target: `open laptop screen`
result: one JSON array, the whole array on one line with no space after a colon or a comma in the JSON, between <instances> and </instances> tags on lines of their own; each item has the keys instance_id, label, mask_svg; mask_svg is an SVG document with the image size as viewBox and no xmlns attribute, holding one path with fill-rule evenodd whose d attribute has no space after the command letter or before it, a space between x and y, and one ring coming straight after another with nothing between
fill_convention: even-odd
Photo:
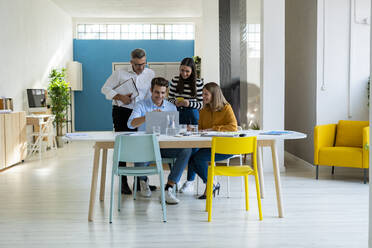
<instances>
[{"instance_id":1,"label":"open laptop screen","mask_svg":"<svg viewBox=\"0 0 372 248\"><path fill-rule=\"evenodd\" d=\"M147 112L145 116L146 120L146 133L150 134L153 133L153 127L156 126L160 126L161 132L161 134L165 134L168 123L167 122L167 115L172 116L174 116L175 123L175 127L178 128L179 126L179 112L177 111L171 111L159 112L153 111L155 112Z\"/></svg>"}]
</instances>

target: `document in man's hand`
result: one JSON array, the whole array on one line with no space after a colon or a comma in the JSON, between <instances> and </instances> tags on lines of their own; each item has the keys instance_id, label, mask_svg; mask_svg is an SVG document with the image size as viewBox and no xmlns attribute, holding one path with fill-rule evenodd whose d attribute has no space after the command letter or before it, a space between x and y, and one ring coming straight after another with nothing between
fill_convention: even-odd
<instances>
[{"instance_id":1,"label":"document in man's hand","mask_svg":"<svg viewBox=\"0 0 372 248\"><path fill-rule=\"evenodd\" d=\"M120 82L118 86L117 86L112 89L118 93L118 94L125 95L132 94L131 98L137 97L139 94L138 90L133 79L134 78L128 78L130 79Z\"/></svg>"}]
</instances>

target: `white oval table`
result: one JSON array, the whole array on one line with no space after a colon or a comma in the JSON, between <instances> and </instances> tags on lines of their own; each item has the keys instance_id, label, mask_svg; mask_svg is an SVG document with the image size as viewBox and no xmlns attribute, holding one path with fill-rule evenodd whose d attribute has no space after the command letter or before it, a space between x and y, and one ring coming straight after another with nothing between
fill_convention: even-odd
<instances>
[{"instance_id":1,"label":"white oval table","mask_svg":"<svg viewBox=\"0 0 372 248\"><path fill-rule=\"evenodd\" d=\"M114 148L114 142L116 135L122 134L126 132L115 133L110 131L100 131L98 132L82 132L67 134L66 133L65 140L72 141L91 141L95 142L94 149L94 157L89 207L88 218L89 221L93 221L93 215L97 186L99 167L100 152L102 149L102 164L101 173L100 196L100 201L104 200L107 160L107 151ZM257 136L258 154L258 167L261 192L261 197L264 197L264 182L262 164L262 147L270 147L272 152L273 170L275 181L276 194L277 198L278 216L283 219L284 215L284 209L282 197L280 177L279 166L277 151L277 142L281 140L287 140L302 139L306 138L306 134L292 131L284 131L285 133L274 135L267 135L268 131L256 130L249 130L240 132L248 136ZM211 137L189 136L180 136L180 137L160 135L158 139L160 148L211 148ZM141 134L139 131L137 134Z\"/></svg>"}]
</instances>

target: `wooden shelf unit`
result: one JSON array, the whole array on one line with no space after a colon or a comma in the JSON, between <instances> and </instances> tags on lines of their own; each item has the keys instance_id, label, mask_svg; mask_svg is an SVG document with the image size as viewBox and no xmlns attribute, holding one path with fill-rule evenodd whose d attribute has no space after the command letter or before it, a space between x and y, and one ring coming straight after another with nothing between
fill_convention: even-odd
<instances>
[{"instance_id":1,"label":"wooden shelf unit","mask_svg":"<svg viewBox=\"0 0 372 248\"><path fill-rule=\"evenodd\" d=\"M26 117L25 112L21 111L22 112L13 112L4 114L0 113L0 170L4 169L8 167L23 161L26 157L27 153L27 148L26 125Z\"/></svg>"}]
</instances>

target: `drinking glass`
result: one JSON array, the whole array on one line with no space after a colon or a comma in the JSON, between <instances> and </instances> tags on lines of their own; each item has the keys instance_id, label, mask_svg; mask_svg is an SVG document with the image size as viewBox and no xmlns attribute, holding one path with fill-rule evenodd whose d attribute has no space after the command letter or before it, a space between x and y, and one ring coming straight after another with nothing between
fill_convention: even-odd
<instances>
[{"instance_id":1,"label":"drinking glass","mask_svg":"<svg viewBox=\"0 0 372 248\"><path fill-rule=\"evenodd\" d=\"M153 126L153 134L154 134L158 136L161 134L161 130L160 126Z\"/></svg>"},{"instance_id":2,"label":"drinking glass","mask_svg":"<svg viewBox=\"0 0 372 248\"><path fill-rule=\"evenodd\" d=\"M176 128L168 127L170 128L166 128L166 135L169 136L173 136L177 135L177 129Z\"/></svg>"},{"instance_id":3,"label":"drinking glass","mask_svg":"<svg viewBox=\"0 0 372 248\"><path fill-rule=\"evenodd\" d=\"M179 133L186 133L187 131L187 125L183 124L180 124L179 127Z\"/></svg>"},{"instance_id":4,"label":"drinking glass","mask_svg":"<svg viewBox=\"0 0 372 248\"><path fill-rule=\"evenodd\" d=\"M198 125L190 125L190 131L194 133L198 133Z\"/></svg>"}]
</instances>

